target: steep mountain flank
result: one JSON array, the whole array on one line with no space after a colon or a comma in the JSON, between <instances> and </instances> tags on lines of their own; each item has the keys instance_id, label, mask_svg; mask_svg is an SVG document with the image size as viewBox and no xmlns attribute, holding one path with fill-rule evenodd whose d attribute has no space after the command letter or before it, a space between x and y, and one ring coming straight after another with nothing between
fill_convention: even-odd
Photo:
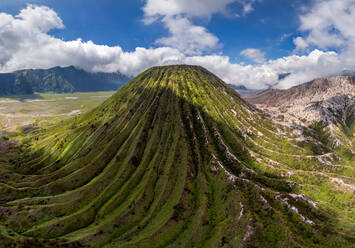
<instances>
[{"instance_id":1,"label":"steep mountain flank","mask_svg":"<svg viewBox=\"0 0 355 248\"><path fill-rule=\"evenodd\" d=\"M338 95L345 95L351 98L355 98L355 78L347 76L337 76L329 78L324 78L316 79L307 83L296 86L286 90L275 89L271 88L267 90L257 94L249 97L248 101L254 104L265 104L272 107L279 106L280 104L286 107L290 105L303 105L321 101L326 100Z\"/></svg>"},{"instance_id":2,"label":"steep mountain flank","mask_svg":"<svg viewBox=\"0 0 355 248\"><path fill-rule=\"evenodd\" d=\"M290 134L290 128L275 125L260 112L246 102L228 85L202 67L182 65L152 68L139 75L96 109L75 119L22 135L17 153L4 154L0 167L0 245L7 247L108 247L348 247L354 244L354 168L331 152L319 155L306 148L298 146L297 136Z\"/></svg>"},{"instance_id":3,"label":"steep mountain flank","mask_svg":"<svg viewBox=\"0 0 355 248\"><path fill-rule=\"evenodd\" d=\"M12 73L6 73L0 74L0 95L17 94L31 94L35 92L52 92L59 93L80 92L97 91L116 90L130 80L129 78L119 73L90 73L80 69L71 66L69 67L56 67L49 69L41 69L33 70L33 69L17 71Z\"/></svg>"},{"instance_id":4,"label":"steep mountain flank","mask_svg":"<svg viewBox=\"0 0 355 248\"><path fill-rule=\"evenodd\" d=\"M355 118L355 78L348 76L336 76L334 77L317 79L308 83L293 87L287 90L269 89L261 93L253 95L246 95L245 99L254 104L259 108L272 115L275 120L284 121L304 126L311 126L319 122L323 128L327 128L336 146L342 145L355 152L354 146Z\"/></svg>"}]
</instances>

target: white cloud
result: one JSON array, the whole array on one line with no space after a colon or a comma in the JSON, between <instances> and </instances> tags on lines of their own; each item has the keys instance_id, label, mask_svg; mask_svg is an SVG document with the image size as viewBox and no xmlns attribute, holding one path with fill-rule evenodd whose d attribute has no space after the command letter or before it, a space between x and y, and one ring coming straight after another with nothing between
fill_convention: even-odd
<instances>
[{"instance_id":1,"label":"white cloud","mask_svg":"<svg viewBox=\"0 0 355 248\"><path fill-rule=\"evenodd\" d=\"M343 69L343 65L341 60L339 56L336 52L324 52L317 49L306 55L302 56L294 55L282 58L269 62L266 66L270 68L273 71L278 72L278 74L285 73L291 73L291 75L287 77L277 84L277 88L288 88L311 80L315 78L322 77L326 77L338 73Z\"/></svg>"},{"instance_id":2,"label":"white cloud","mask_svg":"<svg viewBox=\"0 0 355 248\"><path fill-rule=\"evenodd\" d=\"M295 43L296 49L294 50L299 51L304 51L307 47L308 49L309 44L304 40L305 39L301 37L297 37L293 39L294 45Z\"/></svg>"},{"instance_id":3,"label":"white cloud","mask_svg":"<svg viewBox=\"0 0 355 248\"><path fill-rule=\"evenodd\" d=\"M289 86L292 79L292 84L301 83L313 78L323 76L328 76L339 72L346 69L355 70L355 0L324 0L322 1L317 1L309 8L305 8L306 12L300 16L301 25L299 29L304 33L303 37L298 37L293 40L296 47L296 51L303 51L312 47L316 47L322 49L338 49L338 53L332 52L328 52L321 55L319 51L310 53L308 57L315 59L310 65L305 64L302 70L303 74L296 78L296 75L288 77L283 85Z\"/></svg>"},{"instance_id":4,"label":"white cloud","mask_svg":"<svg viewBox=\"0 0 355 248\"><path fill-rule=\"evenodd\" d=\"M323 1L317 1L312 7L310 11L300 17L301 25L300 30L308 33L305 38L305 41L309 44L311 44L323 49L337 47L347 46L355 41L355 0L325 0Z\"/></svg>"},{"instance_id":5,"label":"white cloud","mask_svg":"<svg viewBox=\"0 0 355 248\"><path fill-rule=\"evenodd\" d=\"M284 42L284 41L293 35L293 33L286 33L282 34L279 40L280 43Z\"/></svg>"},{"instance_id":6,"label":"white cloud","mask_svg":"<svg viewBox=\"0 0 355 248\"><path fill-rule=\"evenodd\" d=\"M279 88L288 88L301 83L309 81L317 77L329 76L330 75L340 71L342 67L341 61L337 53L333 52L323 52L319 50L315 50L307 55L302 56L294 55L270 61L261 65L255 66L250 65L246 66L231 63L229 57L216 55L210 56L197 56L185 58L184 62L191 64L198 64L203 66L215 73L227 82L237 85L241 84L252 89L256 89L265 88L278 82L278 75L284 73L291 73L291 75L280 82L277 86Z\"/></svg>"},{"instance_id":7,"label":"white cloud","mask_svg":"<svg viewBox=\"0 0 355 248\"><path fill-rule=\"evenodd\" d=\"M4 66L7 61L13 57L16 52L20 50L25 50L29 48L29 43L36 43L48 31L55 28L64 28L62 21L55 12L47 7L38 7L30 5L25 9L21 10L19 14L14 17L5 13L0 13L0 66Z\"/></svg>"},{"instance_id":8,"label":"white cloud","mask_svg":"<svg viewBox=\"0 0 355 248\"><path fill-rule=\"evenodd\" d=\"M247 15L248 14L254 10L253 4L256 2L260 2L263 0L237 0L237 2L241 4L243 7L243 15Z\"/></svg>"},{"instance_id":9,"label":"white cloud","mask_svg":"<svg viewBox=\"0 0 355 248\"><path fill-rule=\"evenodd\" d=\"M29 5L16 16L9 15L4 13L0 13L0 71L5 72L21 69L30 68L47 68L55 66L63 66L74 65L89 71L115 71L119 70L128 75L135 75L153 64L162 63L166 63L170 60L176 60L183 55L178 50L166 47L154 49L138 48L133 52L129 53L123 51L121 47L117 46L112 47L101 45L97 45L90 41L85 42L80 39L69 41L63 41L52 36L46 33L52 29L64 27L62 21L54 11L46 7Z\"/></svg>"},{"instance_id":10,"label":"white cloud","mask_svg":"<svg viewBox=\"0 0 355 248\"><path fill-rule=\"evenodd\" d=\"M17 16L17 20L15 20L14 25L17 25L23 28L27 31L40 31L45 33L52 29L57 28L57 29L64 28L63 22L58 16L55 11L45 6L40 7L32 5L28 5L27 8L21 10Z\"/></svg>"},{"instance_id":11,"label":"white cloud","mask_svg":"<svg viewBox=\"0 0 355 248\"><path fill-rule=\"evenodd\" d=\"M147 0L143 8L144 14L143 22L148 25L160 20L169 31L170 36L161 38L156 41L157 44L169 46L177 49L186 54L202 54L202 52L209 52L214 50L221 46L218 42L218 38L203 27L195 25L191 22L191 17L199 17L210 18L212 14L216 13L225 12L228 5L238 2L243 5L243 13L246 14L253 10L252 5L255 1L261 1L259 0L192 0Z\"/></svg>"},{"instance_id":12,"label":"white cloud","mask_svg":"<svg viewBox=\"0 0 355 248\"><path fill-rule=\"evenodd\" d=\"M247 58L252 60L258 63L263 63L265 60L265 54L258 49L253 48L249 48L244 50L239 53Z\"/></svg>"},{"instance_id":13,"label":"white cloud","mask_svg":"<svg viewBox=\"0 0 355 248\"><path fill-rule=\"evenodd\" d=\"M188 19L191 17L204 17L209 18L214 13L219 12L223 12L228 4L229 4L236 0L222 0L218 1L212 0L197 0L193 1L187 0L148 0L143 8L144 14L144 20L145 24L150 24L158 20L162 22L169 32L171 36L159 38L155 43L175 48L186 54L200 54L206 51L212 51L218 47L218 38L212 34L204 27L195 25Z\"/></svg>"},{"instance_id":14,"label":"white cloud","mask_svg":"<svg viewBox=\"0 0 355 248\"><path fill-rule=\"evenodd\" d=\"M147 0L145 5L143 8L145 15L150 21L152 17L158 18L162 16L173 16L178 15L185 14L190 17L210 17L210 15L214 13L223 12L228 5L236 1L236 0L190 0Z\"/></svg>"},{"instance_id":15,"label":"white cloud","mask_svg":"<svg viewBox=\"0 0 355 248\"><path fill-rule=\"evenodd\" d=\"M163 19L166 26L171 34L171 36L158 39L156 42L158 44L164 45L176 48L186 54L200 54L204 51L212 50L218 46L218 38L212 34L207 31L204 27L200 26L193 25L187 18L177 16L175 17L166 17Z\"/></svg>"}]
</instances>

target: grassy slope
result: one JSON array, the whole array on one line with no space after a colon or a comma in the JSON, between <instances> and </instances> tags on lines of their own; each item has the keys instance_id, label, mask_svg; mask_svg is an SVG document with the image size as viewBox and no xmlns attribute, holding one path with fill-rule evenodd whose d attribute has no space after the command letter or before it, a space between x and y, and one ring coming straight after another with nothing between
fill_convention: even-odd
<instances>
[{"instance_id":1,"label":"grassy slope","mask_svg":"<svg viewBox=\"0 0 355 248\"><path fill-rule=\"evenodd\" d=\"M143 73L94 110L76 119L65 121L22 137L23 142L18 154L12 157L11 164L1 162L0 191L0 245L24 246L32 244L36 247L46 246L99 247L337 247L350 247L354 241L354 206L353 192L345 186L333 184L333 177L354 184L354 168L348 161L338 161L333 155L317 157L309 150L299 147L288 130L272 125L270 121L242 100L236 92L219 79L201 67L184 66L154 67ZM309 198L317 202L315 207Z\"/></svg>"}]
</instances>

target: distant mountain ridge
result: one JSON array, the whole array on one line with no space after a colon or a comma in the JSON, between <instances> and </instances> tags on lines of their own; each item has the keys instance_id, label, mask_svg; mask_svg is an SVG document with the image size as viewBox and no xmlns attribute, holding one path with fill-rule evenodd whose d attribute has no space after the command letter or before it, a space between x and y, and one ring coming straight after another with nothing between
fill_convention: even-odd
<instances>
[{"instance_id":1,"label":"distant mountain ridge","mask_svg":"<svg viewBox=\"0 0 355 248\"><path fill-rule=\"evenodd\" d=\"M306 83L284 90L280 89L276 89L270 88L258 94L248 97L248 101L254 104L265 104L273 107L283 105L288 105L299 104L303 102L316 102L330 98L340 94L349 96L354 98L355 94L354 90L355 84L355 77L345 76L336 76L328 78L322 78L316 79Z\"/></svg>"},{"instance_id":2,"label":"distant mountain ridge","mask_svg":"<svg viewBox=\"0 0 355 248\"><path fill-rule=\"evenodd\" d=\"M355 77L355 70L345 70L339 75L344 76L350 76Z\"/></svg>"},{"instance_id":3,"label":"distant mountain ridge","mask_svg":"<svg viewBox=\"0 0 355 248\"><path fill-rule=\"evenodd\" d=\"M242 94L256 94L262 91L263 90L258 90L250 89L243 85L238 85L228 84L228 85L239 93Z\"/></svg>"},{"instance_id":4,"label":"distant mountain ridge","mask_svg":"<svg viewBox=\"0 0 355 248\"><path fill-rule=\"evenodd\" d=\"M351 76L335 76L327 78L321 78L284 90L270 88L258 94L250 95L243 95L246 100L271 115L273 119L303 126L311 126L319 122L321 126L329 128L329 135L335 139L334 144L348 146L350 150L354 150L353 135L355 128L355 77Z\"/></svg>"},{"instance_id":5,"label":"distant mountain ridge","mask_svg":"<svg viewBox=\"0 0 355 248\"><path fill-rule=\"evenodd\" d=\"M17 71L10 73L4 73L0 74L0 95L21 94L32 94L35 92L40 92L42 93L47 92L64 93L79 92L102 91L116 90L122 86L130 80L130 78L118 72L112 73L104 73L100 72L96 73L91 73L73 66L67 67L56 67L48 69L29 69Z\"/></svg>"}]
</instances>

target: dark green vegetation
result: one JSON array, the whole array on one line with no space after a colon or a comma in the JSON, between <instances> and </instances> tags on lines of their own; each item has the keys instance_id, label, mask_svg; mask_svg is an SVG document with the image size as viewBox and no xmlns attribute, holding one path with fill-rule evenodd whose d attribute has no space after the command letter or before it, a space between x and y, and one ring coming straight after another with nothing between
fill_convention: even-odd
<instances>
[{"instance_id":1,"label":"dark green vegetation","mask_svg":"<svg viewBox=\"0 0 355 248\"><path fill-rule=\"evenodd\" d=\"M258 111L243 100L232 88L203 68L192 66L170 66L153 68L141 74L93 111L70 120L20 136L21 142L17 150L1 154L0 193L0 244L4 247L240 247L353 247L355 235L353 191L349 188L354 181L354 167L334 154L317 155L311 150L298 146L297 141L287 128L274 125Z\"/></svg>"},{"instance_id":2,"label":"dark green vegetation","mask_svg":"<svg viewBox=\"0 0 355 248\"><path fill-rule=\"evenodd\" d=\"M116 90L129 81L129 78L119 73L90 73L80 69L71 66L66 68L59 67L43 70L32 70L32 69L0 74L0 95L7 95L30 94L37 92L52 92L59 93L82 92L105 91Z\"/></svg>"}]
</instances>

